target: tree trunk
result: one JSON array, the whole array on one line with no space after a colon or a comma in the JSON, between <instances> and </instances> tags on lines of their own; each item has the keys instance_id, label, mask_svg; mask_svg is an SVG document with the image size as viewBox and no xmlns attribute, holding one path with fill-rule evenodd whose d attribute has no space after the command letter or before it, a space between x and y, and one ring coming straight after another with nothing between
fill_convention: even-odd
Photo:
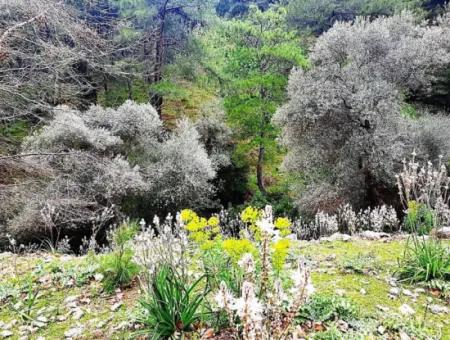
<instances>
[{"instance_id":1,"label":"tree trunk","mask_svg":"<svg viewBox=\"0 0 450 340\"><path fill-rule=\"evenodd\" d=\"M267 193L264 184L264 179L263 164L264 160L265 148L262 142L261 141L259 148L258 155L257 170L257 184L259 189L264 195Z\"/></svg>"}]
</instances>

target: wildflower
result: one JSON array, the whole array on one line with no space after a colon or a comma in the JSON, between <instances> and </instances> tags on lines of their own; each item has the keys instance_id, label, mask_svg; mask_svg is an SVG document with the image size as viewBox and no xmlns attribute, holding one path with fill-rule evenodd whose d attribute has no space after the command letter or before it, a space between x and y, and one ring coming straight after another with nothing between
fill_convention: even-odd
<instances>
[{"instance_id":1,"label":"wildflower","mask_svg":"<svg viewBox=\"0 0 450 340\"><path fill-rule=\"evenodd\" d=\"M257 254L257 249L251 241L247 239L227 239L222 242L222 247L224 251L231 259L235 264L241 259L244 254L249 253L255 255Z\"/></svg>"},{"instance_id":2,"label":"wildflower","mask_svg":"<svg viewBox=\"0 0 450 340\"><path fill-rule=\"evenodd\" d=\"M283 268L287 258L289 249L291 245L291 241L287 239L280 239L279 241L275 242L272 246L273 251L272 258L272 264L274 268L277 272L280 272Z\"/></svg>"},{"instance_id":3,"label":"wildflower","mask_svg":"<svg viewBox=\"0 0 450 340\"><path fill-rule=\"evenodd\" d=\"M246 281L242 284L242 296L235 300L233 307L237 314L240 318L244 325L254 322L261 322L262 318L263 307L256 297L254 285L250 282Z\"/></svg>"},{"instance_id":4,"label":"wildflower","mask_svg":"<svg viewBox=\"0 0 450 340\"><path fill-rule=\"evenodd\" d=\"M233 316L232 307L234 303L234 298L224 282L222 281L219 286L219 290L215 297L215 301L217 305L220 309L223 309L227 313L230 324L231 325L233 325Z\"/></svg>"},{"instance_id":5,"label":"wildflower","mask_svg":"<svg viewBox=\"0 0 450 340\"><path fill-rule=\"evenodd\" d=\"M218 217L214 216L213 216L208 219L208 225L212 227L215 227L219 225L219 221L220 222Z\"/></svg>"},{"instance_id":6,"label":"wildflower","mask_svg":"<svg viewBox=\"0 0 450 340\"><path fill-rule=\"evenodd\" d=\"M219 290L214 299L218 307L222 309L230 309L234 299L231 293L224 282L222 281L219 286Z\"/></svg>"},{"instance_id":7,"label":"wildflower","mask_svg":"<svg viewBox=\"0 0 450 340\"><path fill-rule=\"evenodd\" d=\"M198 217L196 213L190 209L183 209L180 214L180 218L183 223L188 223L197 218Z\"/></svg>"},{"instance_id":8,"label":"wildflower","mask_svg":"<svg viewBox=\"0 0 450 340\"><path fill-rule=\"evenodd\" d=\"M261 232L267 234L267 235L272 236L276 234L273 223L267 219L263 219L256 222L257 227L259 228Z\"/></svg>"},{"instance_id":9,"label":"wildflower","mask_svg":"<svg viewBox=\"0 0 450 340\"><path fill-rule=\"evenodd\" d=\"M291 232L290 226L291 227L292 226L292 222L287 218L280 217L276 219L274 223L275 228L279 230L282 237L289 235Z\"/></svg>"},{"instance_id":10,"label":"wildflower","mask_svg":"<svg viewBox=\"0 0 450 340\"><path fill-rule=\"evenodd\" d=\"M260 218L261 212L257 209L250 206L249 206L242 211L241 216L241 220L246 223L253 224Z\"/></svg>"},{"instance_id":11,"label":"wildflower","mask_svg":"<svg viewBox=\"0 0 450 340\"><path fill-rule=\"evenodd\" d=\"M249 253L245 253L239 261L238 264L244 271L244 273L249 274L253 273L255 269L255 264L253 258L253 256Z\"/></svg>"}]
</instances>

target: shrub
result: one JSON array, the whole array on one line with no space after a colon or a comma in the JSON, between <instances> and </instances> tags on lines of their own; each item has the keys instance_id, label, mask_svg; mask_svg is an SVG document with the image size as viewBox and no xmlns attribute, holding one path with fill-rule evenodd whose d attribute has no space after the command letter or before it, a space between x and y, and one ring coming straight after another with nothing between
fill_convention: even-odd
<instances>
[{"instance_id":1,"label":"shrub","mask_svg":"<svg viewBox=\"0 0 450 340\"><path fill-rule=\"evenodd\" d=\"M450 280L450 251L449 247L440 241L432 238L427 240L413 235L406 246L403 258L399 263L400 268L397 273L401 281L415 282L428 281L438 279Z\"/></svg>"},{"instance_id":2,"label":"shrub","mask_svg":"<svg viewBox=\"0 0 450 340\"><path fill-rule=\"evenodd\" d=\"M24 168L37 169L33 186L18 185L7 191L0 203L0 222L7 224L7 231L25 243L35 236L44 237L58 229L62 237L67 234L80 238L89 232L93 224L99 229L122 218L124 214L147 218L157 212L176 210L188 205L192 207L210 207L216 189L212 183L218 168L226 163L226 154L214 149L210 158L193 124L186 120L180 121L174 131L169 132L164 129L163 124L154 108L148 104L141 105L128 101L116 109L94 106L83 113L63 105L54 109L54 114L48 124L24 141L22 147L24 154L33 154L24 158Z\"/></svg>"},{"instance_id":3,"label":"shrub","mask_svg":"<svg viewBox=\"0 0 450 340\"><path fill-rule=\"evenodd\" d=\"M358 315L358 309L353 303L346 299L341 297L317 294L314 294L309 301L300 309L299 316L301 320L309 320L317 322L322 322L338 320L340 319L346 321L357 319Z\"/></svg>"},{"instance_id":4,"label":"shrub","mask_svg":"<svg viewBox=\"0 0 450 340\"><path fill-rule=\"evenodd\" d=\"M435 222L434 212L423 204L419 203L415 201L409 201L408 204L407 214L404 221L405 226L408 231L416 233L421 236L421 235L425 235L430 233L434 226Z\"/></svg>"},{"instance_id":5,"label":"shrub","mask_svg":"<svg viewBox=\"0 0 450 340\"><path fill-rule=\"evenodd\" d=\"M103 275L103 286L106 292L111 293L117 288L129 284L139 271L139 267L133 260L134 253L128 244L131 241L137 230L137 225L133 223L123 223L113 232L111 241L113 250L112 252L101 257L100 262L100 271Z\"/></svg>"},{"instance_id":6,"label":"shrub","mask_svg":"<svg viewBox=\"0 0 450 340\"><path fill-rule=\"evenodd\" d=\"M200 315L199 310L204 298L205 292L198 292L199 286L204 277L201 277L191 285L189 285L179 278L173 269L167 266L162 266L156 273L150 284L148 296L141 300L140 304L143 310L143 314L139 321L147 328L144 332L150 335L152 339L170 338L177 332L181 332L192 331L194 324L200 320Z\"/></svg>"}]
</instances>

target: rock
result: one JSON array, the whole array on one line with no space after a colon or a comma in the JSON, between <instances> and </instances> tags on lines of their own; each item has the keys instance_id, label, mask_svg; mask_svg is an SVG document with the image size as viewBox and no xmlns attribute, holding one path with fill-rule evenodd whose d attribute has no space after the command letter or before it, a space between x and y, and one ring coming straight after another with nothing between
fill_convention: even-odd
<instances>
[{"instance_id":1,"label":"rock","mask_svg":"<svg viewBox=\"0 0 450 340\"><path fill-rule=\"evenodd\" d=\"M414 292L417 294L422 294L426 293L426 290L422 288L418 288L414 289Z\"/></svg>"},{"instance_id":2,"label":"rock","mask_svg":"<svg viewBox=\"0 0 450 340\"><path fill-rule=\"evenodd\" d=\"M406 289L402 289L403 296L404 295L410 297L416 297L416 295L412 292L411 291Z\"/></svg>"},{"instance_id":3,"label":"rock","mask_svg":"<svg viewBox=\"0 0 450 340\"><path fill-rule=\"evenodd\" d=\"M44 323L48 323L48 318L44 316L40 315L42 316L39 316L35 319L38 321Z\"/></svg>"},{"instance_id":4,"label":"rock","mask_svg":"<svg viewBox=\"0 0 450 340\"><path fill-rule=\"evenodd\" d=\"M404 304L399 307L399 311L404 315L409 316L413 315L415 312L413 308L406 304Z\"/></svg>"},{"instance_id":5,"label":"rock","mask_svg":"<svg viewBox=\"0 0 450 340\"><path fill-rule=\"evenodd\" d=\"M83 331L83 327L82 326L78 326L70 329L64 333L65 337L68 338L72 338L81 336Z\"/></svg>"},{"instance_id":6,"label":"rock","mask_svg":"<svg viewBox=\"0 0 450 340\"><path fill-rule=\"evenodd\" d=\"M336 289L335 291L336 295L341 296L341 297L345 295L346 293L347 292L343 289Z\"/></svg>"},{"instance_id":7,"label":"rock","mask_svg":"<svg viewBox=\"0 0 450 340\"><path fill-rule=\"evenodd\" d=\"M84 313L81 309L77 308L79 309L77 309L73 312L72 317L75 320L79 320L83 317Z\"/></svg>"},{"instance_id":8,"label":"rock","mask_svg":"<svg viewBox=\"0 0 450 340\"><path fill-rule=\"evenodd\" d=\"M342 320L338 320L337 325L338 329L343 332L347 332L349 328L349 327L348 323Z\"/></svg>"},{"instance_id":9,"label":"rock","mask_svg":"<svg viewBox=\"0 0 450 340\"><path fill-rule=\"evenodd\" d=\"M67 318L66 316L62 315L58 315L56 318L57 321L62 322L66 320Z\"/></svg>"},{"instance_id":10,"label":"rock","mask_svg":"<svg viewBox=\"0 0 450 340\"><path fill-rule=\"evenodd\" d=\"M360 289L360 294L365 295L367 294L366 290L363 288Z\"/></svg>"},{"instance_id":11,"label":"rock","mask_svg":"<svg viewBox=\"0 0 450 340\"><path fill-rule=\"evenodd\" d=\"M111 311L113 311L113 312L120 308L123 304L120 300L119 302L118 302L111 306Z\"/></svg>"},{"instance_id":12,"label":"rock","mask_svg":"<svg viewBox=\"0 0 450 340\"><path fill-rule=\"evenodd\" d=\"M104 276L102 273L96 273L94 276L95 281L100 282L103 280Z\"/></svg>"},{"instance_id":13,"label":"rock","mask_svg":"<svg viewBox=\"0 0 450 340\"><path fill-rule=\"evenodd\" d=\"M384 334L386 330L385 327L384 328L381 324L377 329L378 333L381 335L383 335Z\"/></svg>"},{"instance_id":14,"label":"rock","mask_svg":"<svg viewBox=\"0 0 450 340\"><path fill-rule=\"evenodd\" d=\"M429 308L431 312L431 313L436 314L441 314L445 313L446 314L450 313L450 309L448 307L439 305L430 305Z\"/></svg>"},{"instance_id":15,"label":"rock","mask_svg":"<svg viewBox=\"0 0 450 340\"><path fill-rule=\"evenodd\" d=\"M435 231L435 236L441 239L450 239L450 226L448 227L444 227L440 228Z\"/></svg>"},{"instance_id":16,"label":"rock","mask_svg":"<svg viewBox=\"0 0 450 340\"><path fill-rule=\"evenodd\" d=\"M388 312L390 310L389 307L384 306L380 305L375 306L377 307L377 309L381 310L379 311Z\"/></svg>"},{"instance_id":17,"label":"rock","mask_svg":"<svg viewBox=\"0 0 450 340\"><path fill-rule=\"evenodd\" d=\"M0 332L0 338L4 339L7 338L11 337L13 334L13 332L9 330L4 330Z\"/></svg>"},{"instance_id":18,"label":"rock","mask_svg":"<svg viewBox=\"0 0 450 340\"><path fill-rule=\"evenodd\" d=\"M71 296L67 297L64 301L64 304L73 303L71 302L76 302L78 300L78 296Z\"/></svg>"},{"instance_id":19,"label":"rock","mask_svg":"<svg viewBox=\"0 0 450 340\"><path fill-rule=\"evenodd\" d=\"M396 287L392 287L389 291L389 295L394 296L392 297L396 297L401 294L399 293L401 292L399 288Z\"/></svg>"},{"instance_id":20,"label":"rock","mask_svg":"<svg viewBox=\"0 0 450 340\"><path fill-rule=\"evenodd\" d=\"M408 340L412 339L403 331L400 331L399 336L400 336L400 340Z\"/></svg>"},{"instance_id":21,"label":"rock","mask_svg":"<svg viewBox=\"0 0 450 340\"><path fill-rule=\"evenodd\" d=\"M389 238L390 236L389 234L382 232L378 232L367 230L362 232L359 235L360 238L368 240L379 240L385 238Z\"/></svg>"},{"instance_id":22,"label":"rock","mask_svg":"<svg viewBox=\"0 0 450 340\"><path fill-rule=\"evenodd\" d=\"M34 322L33 320L32 325L38 328L42 328L46 327L47 324L43 322L35 321Z\"/></svg>"},{"instance_id":23,"label":"rock","mask_svg":"<svg viewBox=\"0 0 450 340\"><path fill-rule=\"evenodd\" d=\"M327 237L323 237L319 239L321 240L319 241L324 242L343 241L346 242L350 241L353 238L349 235L340 233L335 233Z\"/></svg>"}]
</instances>

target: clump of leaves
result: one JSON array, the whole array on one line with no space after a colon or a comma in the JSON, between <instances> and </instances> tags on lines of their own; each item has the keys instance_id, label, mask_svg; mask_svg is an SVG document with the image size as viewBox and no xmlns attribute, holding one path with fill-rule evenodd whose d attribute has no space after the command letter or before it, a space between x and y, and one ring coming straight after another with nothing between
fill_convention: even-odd
<instances>
[{"instance_id":1,"label":"clump of leaves","mask_svg":"<svg viewBox=\"0 0 450 340\"><path fill-rule=\"evenodd\" d=\"M436 279L450 280L450 252L449 247L444 244L439 240L432 238L428 239L420 238L413 235L406 245L403 259L399 261L399 269L397 273L401 281L417 282L428 281Z\"/></svg>"},{"instance_id":2,"label":"clump of leaves","mask_svg":"<svg viewBox=\"0 0 450 340\"><path fill-rule=\"evenodd\" d=\"M407 214L405 218L405 226L408 231L417 233L419 235L425 235L430 233L433 228L435 224L435 217L433 211L423 204L415 201L408 201L408 205Z\"/></svg>"},{"instance_id":3,"label":"clump of leaves","mask_svg":"<svg viewBox=\"0 0 450 340\"><path fill-rule=\"evenodd\" d=\"M334 325L333 326L329 328L325 331L321 332L319 332L313 335L313 339L316 340L338 340L343 338L343 335L341 331Z\"/></svg>"},{"instance_id":4,"label":"clump of leaves","mask_svg":"<svg viewBox=\"0 0 450 340\"><path fill-rule=\"evenodd\" d=\"M176 333L188 332L193 330L193 325L199 321L201 316L199 310L206 294L204 291L198 291L198 287L204 276L200 277L197 281L190 285L180 279L172 268L168 266L162 266L156 273L149 285L148 296L141 300L140 303L143 310L143 315L138 321L142 323L146 329L144 332L149 334L152 339L164 339L169 338Z\"/></svg>"},{"instance_id":5,"label":"clump of leaves","mask_svg":"<svg viewBox=\"0 0 450 340\"><path fill-rule=\"evenodd\" d=\"M104 290L109 293L112 293L116 288L125 286L130 283L139 271L139 267L133 260L133 252L129 245L129 243L137 232L138 228L137 223L123 223L113 232L111 238L112 252L101 257L100 264L100 271L104 277L102 282Z\"/></svg>"},{"instance_id":6,"label":"clump of leaves","mask_svg":"<svg viewBox=\"0 0 450 340\"><path fill-rule=\"evenodd\" d=\"M373 256L359 253L356 257L347 258L342 264L342 269L346 272L352 272L358 274L365 274L372 271L375 271L377 267L377 264Z\"/></svg>"},{"instance_id":7,"label":"clump of leaves","mask_svg":"<svg viewBox=\"0 0 450 340\"><path fill-rule=\"evenodd\" d=\"M357 319L359 314L357 306L347 299L342 297L318 294L314 294L311 298L300 310L299 315L301 320L299 321L309 320L317 322L323 322L337 320L341 320L348 321Z\"/></svg>"},{"instance_id":8,"label":"clump of leaves","mask_svg":"<svg viewBox=\"0 0 450 340\"><path fill-rule=\"evenodd\" d=\"M437 331L436 327L427 327L424 321L419 321L414 318L402 318L397 314L389 314L382 318L381 323L382 326L385 327L387 332L397 334L401 332L405 333L412 338L419 339L436 339L441 337L436 337L438 329Z\"/></svg>"},{"instance_id":9,"label":"clump of leaves","mask_svg":"<svg viewBox=\"0 0 450 340\"><path fill-rule=\"evenodd\" d=\"M437 292L436 296L437 295L438 295L442 298L447 300L450 299L450 282L442 280L433 280L428 283L428 288L433 292Z\"/></svg>"}]
</instances>

